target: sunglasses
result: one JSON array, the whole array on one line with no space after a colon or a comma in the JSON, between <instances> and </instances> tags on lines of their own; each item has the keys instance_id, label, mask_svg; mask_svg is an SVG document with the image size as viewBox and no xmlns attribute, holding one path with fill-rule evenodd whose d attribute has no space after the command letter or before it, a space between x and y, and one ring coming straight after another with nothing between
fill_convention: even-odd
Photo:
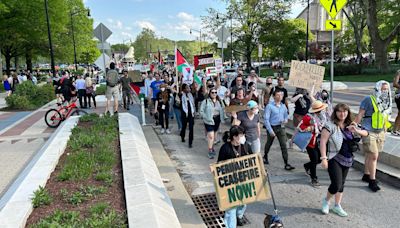
<instances>
[{"instance_id":1,"label":"sunglasses","mask_svg":"<svg viewBox=\"0 0 400 228\"><path fill-rule=\"evenodd\" d=\"M216 91L212 91L211 94L217 94L217 92Z\"/></svg>"}]
</instances>

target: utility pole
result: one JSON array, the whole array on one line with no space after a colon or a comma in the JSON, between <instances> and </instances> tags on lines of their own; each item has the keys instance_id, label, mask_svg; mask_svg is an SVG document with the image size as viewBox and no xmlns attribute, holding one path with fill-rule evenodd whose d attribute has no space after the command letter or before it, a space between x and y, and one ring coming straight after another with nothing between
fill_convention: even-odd
<instances>
[{"instance_id":1,"label":"utility pole","mask_svg":"<svg viewBox=\"0 0 400 228\"><path fill-rule=\"evenodd\" d=\"M306 24L307 22L306 31L306 42L305 59L307 63L308 61L308 57L309 41L309 22L310 6L310 0L307 0L307 19Z\"/></svg>"},{"instance_id":2,"label":"utility pole","mask_svg":"<svg viewBox=\"0 0 400 228\"><path fill-rule=\"evenodd\" d=\"M2 59L1 46L0 47L0 76L3 76L3 68Z\"/></svg>"},{"instance_id":3,"label":"utility pole","mask_svg":"<svg viewBox=\"0 0 400 228\"><path fill-rule=\"evenodd\" d=\"M51 35L51 31L49 18L48 9L48 0L44 0L45 4L45 9L47 25L48 32L49 48L50 50L51 66L53 77L56 77L55 65L54 58L54 53L52 44Z\"/></svg>"}]
</instances>

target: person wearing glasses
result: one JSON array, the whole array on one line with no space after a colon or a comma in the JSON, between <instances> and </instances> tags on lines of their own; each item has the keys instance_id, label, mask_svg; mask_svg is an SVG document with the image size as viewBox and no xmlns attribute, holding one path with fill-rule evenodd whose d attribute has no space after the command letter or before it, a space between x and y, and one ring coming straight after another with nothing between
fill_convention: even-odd
<instances>
[{"instance_id":1,"label":"person wearing glasses","mask_svg":"<svg viewBox=\"0 0 400 228\"><path fill-rule=\"evenodd\" d=\"M200 115L203 120L207 134L208 150L208 158L213 159L216 155L214 148L214 144L216 140L219 127L220 123L224 121L224 104L220 99L217 94L217 90L213 87L208 94L208 98L203 101L200 108Z\"/></svg>"}]
</instances>

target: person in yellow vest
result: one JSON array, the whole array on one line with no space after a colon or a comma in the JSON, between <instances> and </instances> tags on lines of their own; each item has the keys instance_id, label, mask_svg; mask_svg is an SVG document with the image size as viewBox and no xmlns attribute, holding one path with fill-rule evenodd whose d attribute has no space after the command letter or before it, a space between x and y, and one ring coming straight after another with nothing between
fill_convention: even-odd
<instances>
[{"instance_id":1,"label":"person in yellow vest","mask_svg":"<svg viewBox=\"0 0 400 228\"><path fill-rule=\"evenodd\" d=\"M368 136L362 138L363 148L365 155L365 165L364 174L361 181L367 182L370 189L374 192L381 190L376 180L376 169L379 152L383 152L385 137L385 133L390 126L389 118L392 111L392 100L389 82L382 80L376 83L373 95L366 96L361 103L359 112L355 120L358 125L360 122L363 128L369 132Z\"/></svg>"}]
</instances>

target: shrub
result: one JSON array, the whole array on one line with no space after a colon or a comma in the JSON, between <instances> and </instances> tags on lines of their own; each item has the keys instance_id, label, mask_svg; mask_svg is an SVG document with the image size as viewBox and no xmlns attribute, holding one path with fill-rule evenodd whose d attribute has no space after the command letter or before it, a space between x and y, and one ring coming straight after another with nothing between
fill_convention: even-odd
<instances>
[{"instance_id":1,"label":"shrub","mask_svg":"<svg viewBox=\"0 0 400 228\"><path fill-rule=\"evenodd\" d=\"M37 228L58 227L83 227L79 225L82 223L81 222L79 216L80 218L80 216L79 212L71 211L64 211L56 210L54 213L43 219L39 221L39 222L32 226L33 228Z\"/></svg>"},{"instance_id":2,"label":"shrub","mask_svg":"<svg viewBox=\"0 0 400 228\"><path fill-rule=\"evenodd\" d=\"M100 86L96 88L96 95L105 95L106 89L106 85L100 85Z\"/></svg>"},{"instance_id":3,"label":"shrub","mask_svg":"<svg viewBox=\"0 0 400 228\"><path fill-rule=\"evenodd\" d=\"M352 64L345 64L335 63L334 68L334 75L337 76L353 75L357 75L361 74L362 65ZM326 68L325 73L326 76L330 75L330 65L322 65Z\"/></svg>"},{"instance_id":4,"label":"shrub","mask_svg":"<svg viewBox=\"0 0 400 228\"><path fill-rule=\"evenodd\" d=\"M26 96L14 95L13 95L5 98L8 108L12 109L21 110L32 109L33 107L33 105L31 104Z\"/></svg>"},{"instance_id":5,"label":"shrub","mask_svg":"<svg viewBox=\"0 0 400 228\"><path fill-rule=\"evenodd\" d=\"M52 202L52 198L48 191L44 188L41 186L39 186L39 189L34 192L34 196L32 199L32 204L34 208L40 207L40 206L44 205L48 205Z\"/></svg>"}]
</instances>

